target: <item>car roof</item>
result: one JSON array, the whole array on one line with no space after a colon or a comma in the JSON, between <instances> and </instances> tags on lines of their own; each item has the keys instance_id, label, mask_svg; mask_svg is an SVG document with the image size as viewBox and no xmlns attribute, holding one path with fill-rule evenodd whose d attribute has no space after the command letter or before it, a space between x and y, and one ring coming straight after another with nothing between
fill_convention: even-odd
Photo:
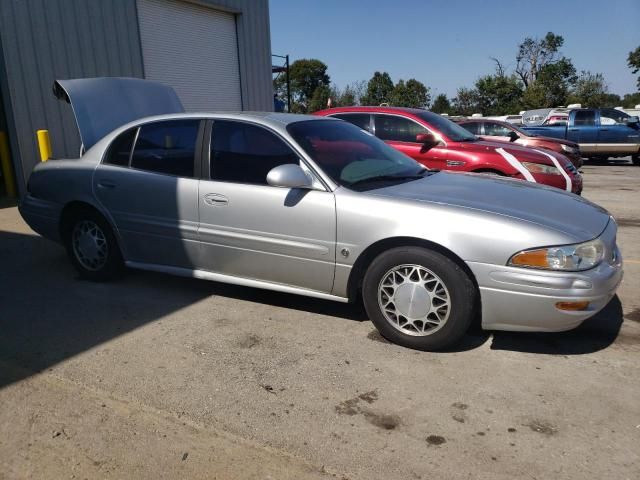
<instances>
[{"instance_id":1,"label":"car roof","mask_svg":"<svg viewBox=\"0 0 640 480\"><path fill-rule=\"evenodd\" d=\"M365 112L390 113L407 113L417 115L427 113L434 113L424 109L403 107L383 106L351 106L349 107L338 107L322 110L315 113L326 115L331 113Z\"/></svg>"},{"instance_id":2,"label":"car roof","mask_svg":"<svg viewBox=\"0 0 640 480\"><path fill-rule=\"evenodd\" d=\"M309 120L313 121L322 120L322 118L312 115L272 112L242 111L220 111L216 112L192 112L169 114L158 115L141 118L129 123L134 124L146 123L153 121L166 120L189 119L216 119L253 120L259 123L280 127L288 125L292 123Z\"/></svg>"}]
</instances>

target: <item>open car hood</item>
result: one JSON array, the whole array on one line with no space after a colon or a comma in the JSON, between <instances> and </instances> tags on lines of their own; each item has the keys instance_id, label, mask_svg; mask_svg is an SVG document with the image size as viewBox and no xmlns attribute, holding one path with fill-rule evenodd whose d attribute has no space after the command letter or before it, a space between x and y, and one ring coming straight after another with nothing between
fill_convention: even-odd
<instances>
[{"instance_id":1,"label":"open car hood","mask_svg":"<svg viewBox=\"0 0 640 480\"><path fill-rule=\"evenodd\" d=\"M96 142L115 129L129 122L148 116L184 112L184 108L173 88L156 82L134 78L103 77L62 80L55 80L53 88L54 96L71 104L79 131L84 150L91 148Z\"/></svg>"}]
</instances>

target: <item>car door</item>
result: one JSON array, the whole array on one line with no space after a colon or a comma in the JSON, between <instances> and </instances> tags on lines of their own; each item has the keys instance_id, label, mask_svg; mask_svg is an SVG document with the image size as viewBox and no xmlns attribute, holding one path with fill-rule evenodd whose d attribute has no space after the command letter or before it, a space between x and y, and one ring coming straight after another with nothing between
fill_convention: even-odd
<instances>
[{"instance_id":1,"label":"car door","mask_svg":"<svg viewBox=\"0 0 640 480\"><path fill-rule=\"evenodd\" d=\"M572 112L573 120L570 120L567 130L567 140L579 143L581 152L585 154L591 154L596 152L598 141L598 126L596 120L596 114L595 110L577 110Z\"/></svg>"},{"instance_id":2,"label":"car door","mask_svg":"<svg viewBox=\"0 0 640 480\"><path fill-rule=\"evenodd\" d=\"M198 119L180 119L148 123L128 130L116 137L108 149L103 161L96 169L93 179L94 192L111 217L120 236L126 260L135 262L193 268L197 259L198 249L197 236L198 216L199 156L197 154L202 122Z\"/></svg>"},{"instance_id":3,"label":"car door","mask_svg":"<svg viewBox=\"0 0 640 480\"><path fill-rule=\"evenodd\" d=\"M428 129L414 120L397 115L385 114L374 114L374 134L385 142L429 168L440 169L447 169L446 161L448 157L448 153L447 149L441 146L436 146L431 148L427 148L421 143L416 142L416 135L421 134L429 133Z\"/></svg>"},{"instance_id":4,"label":"car door","mask_svg":"<svg viewBox=\"0 0 640 480\"><path fill-rule=\"evenodd\" d=\"M629 117L626 113L610 108L602 108L599 113L599 119L600 125L598 139L598 152L615 154L634 153L638 151L638 144L640 144L640 131L627 123L624 120Z\"/></svg>"},{"instance_id":5,"label":"car door","mask_svg":"<svg viewBox=\"0 0 640 480\"><path fill-rule=\"evenodd\" d=\"M284 164L299 164L312 174L296 152L281 136L261 125L232 120L214 120L209 128L210 146L208 150L199 191L201 265L205 270L240 277L295 286L327 293L332 290L335 266L336 212L334 195L316 179L316 188L308 190L273 187L267 184L266 177L271 168Z\"/></svg>"}]
</instances>

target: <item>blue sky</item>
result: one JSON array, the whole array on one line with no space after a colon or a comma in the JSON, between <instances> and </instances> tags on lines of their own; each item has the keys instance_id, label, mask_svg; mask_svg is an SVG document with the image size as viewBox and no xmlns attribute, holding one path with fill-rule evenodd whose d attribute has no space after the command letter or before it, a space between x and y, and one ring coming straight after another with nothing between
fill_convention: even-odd
<instances>
[{"instance_id":1,"label":"blue sky","mask_svg":"<svg viewBox=\"0 0 640 480\"><path fill-rule=\"evenodd\" d=\"M562 35L566 41L561 52L572 59L576 69L604 73L611 92L620 94L636 92L636 81L626 63L627 53L640 45L640 0L514 0L500 1L478 0L368 0L270 0L272 50L274 54L290 54L292 61L299 58L318 58L327 64L331 80L340 86L359 80L368 80L377 69L389 72L393 80L415 78L430 86L433 94L444 93L453 97L458 87L471 86L478 77L493 72L492 56L501 59L510 70L514 67L518 44L527 36L542 37L549 31Z\"/></svg>"}]
</instances>

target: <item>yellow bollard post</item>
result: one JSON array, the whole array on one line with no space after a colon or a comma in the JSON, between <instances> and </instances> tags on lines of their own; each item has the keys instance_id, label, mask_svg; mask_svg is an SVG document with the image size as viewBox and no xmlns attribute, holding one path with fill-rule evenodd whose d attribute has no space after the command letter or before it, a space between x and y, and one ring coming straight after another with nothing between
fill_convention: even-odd
<instances>
[{"instance_id":1,"label":"yellow bollard post","mask_svg":"<svg viewBox=\"0 0 640 480\"><path fill-rule=\"evenodd\" d=\"M12 198L17 197L17 190L10 156L8 138L6 132L0 130L0 164L5 185L7 195Z\"/></svg>"},{"instance_id":2,"label":"yellow bollard post","mask_svg":"<svg viewBox=\"0 0 640 480\"><path fill-rule=\"evenodd\" d=\"M40 154L41 160L42 162L46 162L48 160L52 157L52 151L49 134L48 130L37 130L37 137Z\"/></svg>"}]
</instances>

